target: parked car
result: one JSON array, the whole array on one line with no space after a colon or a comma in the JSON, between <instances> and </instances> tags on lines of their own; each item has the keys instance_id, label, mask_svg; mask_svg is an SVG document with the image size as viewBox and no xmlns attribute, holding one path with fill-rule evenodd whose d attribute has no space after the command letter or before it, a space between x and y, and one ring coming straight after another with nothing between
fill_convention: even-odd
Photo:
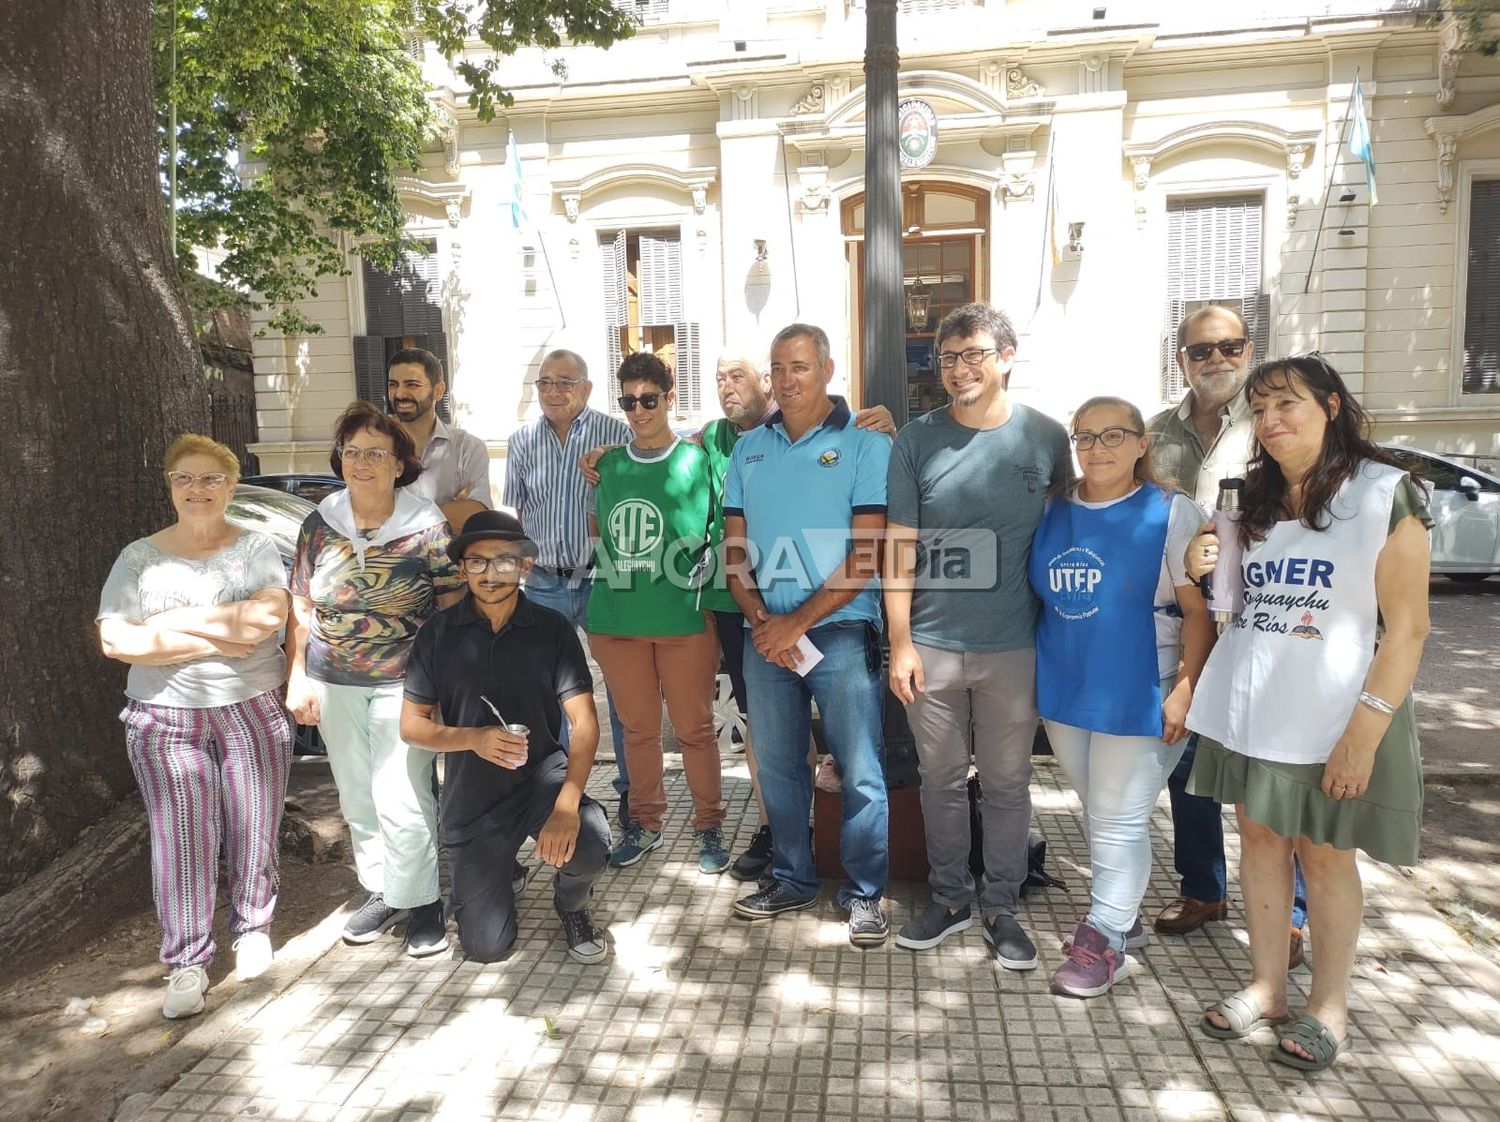
<instances>
[{"instance_id":1,"label":"parked car","mask_svg":"<svg viewBox=\"0 0 1500 1122\"><path fill-rule=\"evenodd\" d=\"M272 539L287 571L291 570L300 528L307 515L316 509L315 504L294 494L241 482L238 486L226 510L226 519L241 528L263 532ZM294 755L326 755L317 727L297 725L295 732Z\"/></svg>"},{"instance_id":2,"label":"parked car","mask_svg":"<svg viewBox=\"0 0 1500 1122\"><path fill-rule=\"evenodd\" d=\"M1395 445L1385 446L1402 464L1420 478L1428 496L1434 527L1432 533L1432 572L1456 581L1477 582L1500 572L1500 478L1437 453Z\"/></svg>"},{"instance_id":3,"label":"parked car","mask_svg":"<svg viewBox=\"0 0 1500 1122\"><path fill-rule=\"evenodd\" d=\"M298 496L314 504L319 503L327 494L345 488L344 481L332 475L289 473L278 473L246 477L241 480L242 484L267 488Z\"/></svg>"}]
</instances>

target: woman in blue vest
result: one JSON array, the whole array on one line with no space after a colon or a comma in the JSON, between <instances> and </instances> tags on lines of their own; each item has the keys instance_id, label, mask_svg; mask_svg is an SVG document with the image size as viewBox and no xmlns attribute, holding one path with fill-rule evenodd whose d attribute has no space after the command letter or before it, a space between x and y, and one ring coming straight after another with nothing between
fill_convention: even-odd
<instances>
[{"instance_id":1,"label":"woman in blue vest","mask_svg":"<svg viewBox=\"0 0 1500 1122\"><path fill-rule=\"evenodd\" d=\"M1216 635L1203 598L1184 571L1184 551L1201 521L1201 512L1186 495L1170 493L1155 481L1143 416L1136 407L1117 397L1096 397L1082 404L1073 418L1071 437L1079 462L1081 481L1049 502L1033 541L1028 574L1042 605L1036 639L1038 703L1056 758L1083 802L1093 875L1091 911L1064 945L1065 961L1052 977L1052 992L1082 998L1102 995L1134 968L1126 949L1146 941L1137 913L1151 872L1148 817L1185 746L1185 722L1194 687Z\"/></svg>"}]
</instances>

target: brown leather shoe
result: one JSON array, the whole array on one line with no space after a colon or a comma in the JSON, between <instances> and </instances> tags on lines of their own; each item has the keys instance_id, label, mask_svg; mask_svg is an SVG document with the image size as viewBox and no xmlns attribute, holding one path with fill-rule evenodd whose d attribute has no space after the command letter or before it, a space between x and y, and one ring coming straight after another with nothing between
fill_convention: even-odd
<instances>
[{"instance_id":1,"label":"brown leather shoe","mask_svg":"<svg viewBox=\"0 0 1500 1122\"><path fill-rule=\"evenodd\" d=\"M1304 938L1303 933L1300 929L1292 928L1290 934L1289 957L1289 970L1296 968L1304 962Z\"/></svg>"},{"instance_id":2,"label":"brown leather shoe","mask_svg":"<svg viewBox=\"0 0 1500 1122\"><path fill-rule=\"evenodd\" d=\"M1154 929L1162 935L1184 935L1199 928L1209 921L1224 920L1228 914L1228 901L1206 902L1183 896L1179 896L1166 906L1154 921Z\"/></svg>"}]
</instances>

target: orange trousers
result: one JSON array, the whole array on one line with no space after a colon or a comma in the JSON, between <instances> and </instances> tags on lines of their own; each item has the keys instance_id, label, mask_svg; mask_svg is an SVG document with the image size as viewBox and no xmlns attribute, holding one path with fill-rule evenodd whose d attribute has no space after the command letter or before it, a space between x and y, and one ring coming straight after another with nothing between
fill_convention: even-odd
<instances>
[{"instance_id":1,"label":"orange trousers","mask_svg":"<svg viewBox=\"0 0 1500 1122\"><path fill-rule=\"evenodd\" d=\"M693 829L698 830L721 826L725 818L719 750L714 731L713 704L719 658L716 630L706 625L702 632L687 636L629 637L589 633L589 646L606 679L625 733L625 758L630 781L630 812L645 830L660 832L667 805L663 779L662 698L681 749L685 775L694 805Z\"/></svg>"}]
</instances>

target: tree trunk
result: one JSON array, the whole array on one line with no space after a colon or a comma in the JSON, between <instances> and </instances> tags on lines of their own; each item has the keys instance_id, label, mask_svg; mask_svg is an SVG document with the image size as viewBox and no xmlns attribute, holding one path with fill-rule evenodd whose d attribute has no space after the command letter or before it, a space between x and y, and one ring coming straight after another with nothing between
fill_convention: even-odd
<instances>
[{"instance_id":1,"label":"tree trunk","mask_svg":"<svg viewBox=\"0 0 1500 1122\"><path fill-rule=\"evenodd\" d=\"M118 722L125 668L100 656L93 624L100 588L118 551L129 541L160 527L168 518L162 474L164 448L178 432L206 429L207 398L185 301L170 259L155 137L147 4L139 0L5 0L0 5L0 334L0 402L7 431L0 441L0 605L0 894L57 856L133 786Z\"/></svg>"}]
</instances>

